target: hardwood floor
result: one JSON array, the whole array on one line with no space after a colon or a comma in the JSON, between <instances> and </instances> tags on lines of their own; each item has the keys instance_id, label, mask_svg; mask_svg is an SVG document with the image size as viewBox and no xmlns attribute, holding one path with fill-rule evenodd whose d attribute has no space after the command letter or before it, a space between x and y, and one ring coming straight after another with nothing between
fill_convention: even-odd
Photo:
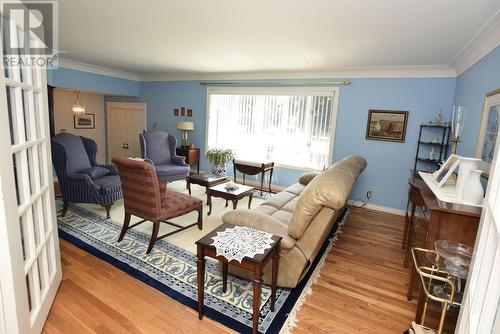
<instances>
[{"instance_id":1,"label":"hardwood floor","mask_svg":"<svg viewBox=\"0 0 500 334\"><path fill-rule=\"evenodd\" d=\"M404 225L404 217L353 207L339 239L327 257L319 281L312 287L312 292L298 313L298 326L293 333L402 333L414 318L417 302L408 302L406 298L409 270L403 268L404 251L400 248Z\"/></svg>"},{"instance_id":2,"label":"hardwood floor","mask_svg":"<svg viewBox=\"0 0 500 334\"><path fill-rule=\"evenodd\" d=\"M416 303L406 301L406 291L409 271L402 266L404 253L401 247L401 238L404 225L403 217L353 207L339 239L328 255L319 280L314 286L298 314L298 325L292 333L402 333L415 316ZM45 326L43 333L228 333L232 331L206 317L199 322L196 312L102 261L66 242L61 240L61 252L63 268L63 280Z\"/></svg>"}]
</instances>

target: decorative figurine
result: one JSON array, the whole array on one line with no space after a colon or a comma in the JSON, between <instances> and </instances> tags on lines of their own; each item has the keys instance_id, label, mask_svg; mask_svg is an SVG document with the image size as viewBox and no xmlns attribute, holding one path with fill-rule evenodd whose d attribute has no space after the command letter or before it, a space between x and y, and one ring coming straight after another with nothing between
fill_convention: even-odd
<instances>
[{"instance_id":1,"label":"decorative figurine","mask_svg":"<svg viewBox=\"0 0 500 334\"><path fill-rule=\"evenodd\" d=\"M436 136L434 136L431 142L435 144L439 143L438 142L438 137Z\"/></svg>"},{"instance_id":2,"label":"decorative figurine","mask_svg":"<svg viewBox=\"0 0 500 334\"><path fill-rule=\"evenodd\" d=\"M435 150L434 151L434 146L433 144L432 149L429 153L429 160L434 160Z\"/></svg>"},{"instance_id":3,"label":"decorative figurine","mask_svg":"<svg viewBox=\"0 0 500 334\"><path fill-rule=\"evenodd\" d=\"M436 115L435 120L435 124L439 126L440 124L441 126L441 117L442 115L440 110Z\"/></svg>"}]
</instances>

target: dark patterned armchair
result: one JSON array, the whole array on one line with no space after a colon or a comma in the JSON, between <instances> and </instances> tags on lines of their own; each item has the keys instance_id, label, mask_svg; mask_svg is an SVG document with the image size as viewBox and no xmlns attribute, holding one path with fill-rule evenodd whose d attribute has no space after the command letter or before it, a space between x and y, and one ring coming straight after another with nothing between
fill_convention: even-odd
<instances>
[{"instance_id":1,"label":"dark patterned armchair","mask_svg":"<svg viewBox=\"0 0 500 334\"><path fill-rule=\"evenodd\" d=\"M159 180L168 182L185 179L189 174L190 170L190 166L185 163L185 158L176 155L176 139L174 136L162 131L154 130L139 134L140 144L142 158L150 160L154 166Z\"/></svg>"},{"instance_id":2,"label":"dark patterned armchair","mask_svg":"<svg viewBox=\"0 0 500 334\"><path fill-rule=\"evenodd\" d=\"M114 201L122 198L122 192L121 185L117 170L114 165L100 165L96 163L97 144L91 139L67 133L61 133L51 138L52 148L52 160L57 176L62 193L64 203L62 217L66 214L69 202L82 203L91 203L103 206L106 210L107 218L110 218L110 208Z\"/></svg>"}]
</instances>

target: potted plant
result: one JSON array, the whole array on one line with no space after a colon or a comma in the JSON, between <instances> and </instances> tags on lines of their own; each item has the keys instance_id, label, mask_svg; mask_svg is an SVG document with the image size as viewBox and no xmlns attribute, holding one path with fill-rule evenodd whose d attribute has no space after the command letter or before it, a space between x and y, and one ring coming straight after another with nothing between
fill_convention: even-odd
<instances>
[{"instance_id":1,"label":"potted plant","mask_svg":"<svg viewBox=\"0 0 500 334\"><path fill-rule=\"evenodd\" d=\"M211 170L212 174L221 176L226 175L226 164L235 157L234 152L230 149L211 149L206 152L205 157L212 165Z\"/></svg>"}]
</instances>

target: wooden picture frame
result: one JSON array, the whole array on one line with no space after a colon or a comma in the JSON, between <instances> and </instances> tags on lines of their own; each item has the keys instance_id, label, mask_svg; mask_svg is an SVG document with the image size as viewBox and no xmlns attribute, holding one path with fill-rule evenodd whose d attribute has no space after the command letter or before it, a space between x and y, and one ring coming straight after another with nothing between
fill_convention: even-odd
<instances>
[{"instance_id":1,"label":"wooden picture frame","mask_svg":"<svg viewBox=\"0 0 500 334\"><path fill-rule=\"evenodd\" d=\"M178 115L179 117L179 109L178 108L174 108L173 111L173 116L177 117Z\"/></svg>"},{"instance_id":2,"label":"wooden picture frame","mask_svg":"<svg viewBox=\"0 0 500 334\"><path fill-rule=\"evenodd\" d=\"M192 117L193 116L193 112L192 109L187 109L186 115L188 116L186 117Z\"/></svg>"},{"instance_id":3,"label":"wooden picture frame","mask_svg":"<svg viewBox=\"0 0 500 334\"><path fill-rule=\"evenodd\" d=\"M433 181L438 187L442 187L445 183L455 171L460 161L459 156L455 155L456 154L451 154L449 158L443 163L439 169L433 173Z\"/></svg>"},{"instance_id":4,"label":"wooden picture frame","mask_svg":"<svg viewBox=\"0 0 500 334\"><path fill-rule=\"evenodd\" d=\"M499 131L500 123L500 88L486 94L484 99L483 110L480 127L477 139L475 157L483 160L485 164L485 171L489 174L490 165L493 159L493 154L495 149L497 136Z\"/></svg>"},{"instance_id":5,"label":"wooden picture frame","mask_svg":"<svg viewBox=\"0 0 500 334\"><path fill-rule=\"evenodd\" d=\"M86 114L80 115L74 115L74 129L95 129L95 114L87 113Z\"/></svg>"},{"instance_id":6,"label":"wooden picture frame","mask_svg":"<svg viewBox=\"0 0 500 334\"><path fill-rule=\"evenodd\" d=\"M371 140L376 140L397 142L404 143L406 135L406 130L408 118L408 111L378 110L374 109L370 109L368 115L366 131L366 139Z\"/></svg>"},{"instance_id":7,"label":"wooden picture frame","mask_svg":"<svg viewBox=\"0 0 500 334\"><path fill-rule=\"evenodd\" d=\"M181 107L180 112L180 116L183 117L186 115L186 109L185 107Z\"/></svg>"}]
</instances>

